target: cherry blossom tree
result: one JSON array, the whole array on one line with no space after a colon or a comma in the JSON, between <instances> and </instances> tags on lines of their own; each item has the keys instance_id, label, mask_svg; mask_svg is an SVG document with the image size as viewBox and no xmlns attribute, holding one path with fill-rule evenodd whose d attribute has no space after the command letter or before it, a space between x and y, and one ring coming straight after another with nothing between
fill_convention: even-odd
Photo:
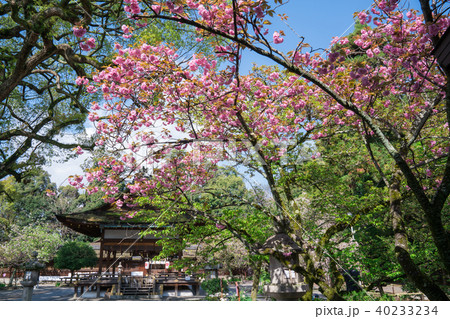
<instances>
[{"instance_id":1,"label":"cherry blossom tree","mask_svg":"<svg viewBox=\"0 0 450 319\"><path fill-rule=\"evenodd\" d=\"M353 38L335 38L325 57L310 52L306 43L301 42L287 54L278 50L276 45L283 42L284 33L280 30L269 30L267 17L273 17L274 11L267 1L234 0L214 2L203 0L167 1L163 2L127 0L125 9L132 21L170 20L196 28L199 42L207 38L216 45L214 55L197 53L187 60L177 54L177 49L163 43L152 46L142 42L127 48L116 45L117 54L112 65L89 81L83 77L76 81L90 92L102 91L105 103L93 103L90 118L95 124L100 135L97 145L108 150L109 154L99 161L99 165L86 173L86 182L103 182L103 187L93 186L89 192L104 191L108 200L119 205L133 205L133 197L142 196L152 199L163 194L175 204L190 202L188 193L199 191L212 175L220 161L234 161L263 176L267 182L274 202L274 207L260 207L273 222L277 234L259 251L272 255L291 268L304 275L308 284L317 283L329 300L337 300L343 279L337 270L337 265L331 260L331 278L326 281L321 264L327 253L325 248L334 235L356 222L362 212L358 212L324 230L320 239L311 249L304 231L301 210L289 184L281 182L300 156L308 140L326 139L343 128L354 130L359 133L375 166L390 191L390 212L394 228L397 259L410 280L432 300L448 300L447 296L414 262L409 253L401 193L403 189L410 191L419 203L444 268L450 270L449 239L442 218L442 211L450 193L449 121L450 115L449 70L437 64L431 53L439 37L450 25L446 1L420 1L423 15L414 10L402 10L395 0L377 0L370 11L357 13L357 17L364 28ZM241 56L248 50L271 59L277 66L256 68L246 76L240 73ZM373 148L374 143L380 144L393 163L391 167L381 167ZM131 22L122 28L127 35L140 26ZM75 176L71 184L83 187L83 177ZM129 193L119 195L120 183L125 183ZM241 239L243 235L236 231L235 235Z\"/></svg>"}]
</instances>

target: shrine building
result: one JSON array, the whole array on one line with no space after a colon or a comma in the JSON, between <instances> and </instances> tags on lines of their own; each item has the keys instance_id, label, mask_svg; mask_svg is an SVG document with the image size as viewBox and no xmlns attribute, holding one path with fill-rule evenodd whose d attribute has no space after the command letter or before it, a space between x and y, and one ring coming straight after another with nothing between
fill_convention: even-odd
<instances>
[{"instance_id":1,"label":"shrine building","mask_svg":"<svg viewBox=\"0 0 450 319\"><path fill-rule=\"evenodd\" d=\"M123 267L124 272L132 274L136 276L146 276L160 272L164 272L172 261L183 256L183 252L180 252L178 256L173 256L167 260L151 260L161 252L162 247L156 243L162 238L155 235L156 234L141 236L141 232L148 230L159 232L164 228L153 226L145 221L145 217L123 218L124 214L128 211L118 208L111 204L105 204L98 208L82 212L63 215L57 215L56 217L62 224L79 233L100 239L92 244L98 248L98 271L100 275L103 272L115 274L119 261ZM159 213L159 209L149 209L151 215L152 210L155 214ZM185 251L185 255L190 254Z\"/></svg>"}]
</instances>

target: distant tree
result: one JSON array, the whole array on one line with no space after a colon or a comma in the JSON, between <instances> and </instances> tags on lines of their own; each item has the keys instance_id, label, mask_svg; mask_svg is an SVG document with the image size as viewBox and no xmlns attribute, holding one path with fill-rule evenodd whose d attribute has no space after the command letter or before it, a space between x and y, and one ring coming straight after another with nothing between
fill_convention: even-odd
<instances>
[{"instance_id":1,"label":"distant tree","mask_svg":"<svg viewBox=\"0 0 450 319\"><path fill-rule=\"evenodd\" d=\"M0 241L8 241L8 233L12 225L16 225L20 228L28 225L45 224L50 228L57 230L65 240L78 238L79 241L84 236L65 227L56 221L55 215L72 213L99 206L99 202L104 203L101 199L101 193L92 195L82 194L74 187L69 185L61 187L57 189L55 184L50 182L50 177L48 173L39 169L34 169L34 176L30 176L18 183L13 176L8 177L0 182Z\"/></svg>"},{"instance_id":2,"label":"distant tree","mask_svg":"<svg viewBox=\"0 0 450 319\"><path fill-rule=\"evenodd\" d=\"M71 272L71 276L70 283L72 283L73 276L75 271L80 269L84 267L92 267L96 266L98 259L94 250L87 242L75 241L66 242L58 251L54 260L55 268L62 269L69 269Z\"/></svg>"},{"instance_id":3,"label":"distant tree","mask_svg":"<svg viewBox=\"0 0 450 319\"><path fill-rule=\"evenodd\" d=\"M46 263L52 260L56 253L58 248L63 242L59 233L45 226L38 225L28 226L21 228L14 225L10 229L8 241L6 241L0 245L0 265L7 267L14 273L9 280L11 285L16 270L21 267L24 263L31 259L33 250L38 253L38 259L42 262Z\"/></svg>"},{"instance_id":4,"label":"distant tree","mask_svg":"<svg viewBox=\"0 0 450 319\"><path fill-rule=\"evenodd\" d=\"M214 176L197 194L193 194L184 205L179 205L178 209L186 212L187 220L182 223L177 223L164 231L165 238L160 241L163 247L160 257L172 256L192 245L197 245L195 260L190 257L175 261L175 266L179 268L199 269L220 264L233 275L233 270L252 269L253 276L252 294L255 298L259 286L261 269L266 258L259 256L258 249L273 232L272 226L266 216L252 206L264 206L265 200L262 195L263 191L258 188L251 190L247 189L243 178L236 169L229 167L221 167ZM153 200L153 204L158 203L160 207L166 208L165 213L155 217L156 220L148 220L152 222L169 224L177 218L178 211L174 210L172 202L163 196L160 196L158 201Z\"/></svg>"},{"instance_id":5,"label":"distant tree","mask_svg":"<svg viewBox=\"0 0 450 319\"><path fill-rule=\"evenodd\" d=\"M8 237L7 235L14 220L16 216L14 212L13 203L15 197L16 189L16 185L13 177L9 177L4 179L0 181L0 242L6 241Z\"/></svg>"},{"instance_id":6,"label":"distant tree","mask_svg":"<svg viewBox=\"0 0 450 319\"><path fill-rule=\"evenodd\" d=\"M56 185L50 181L50 175L46 172L39 169L35 175L26 179L21 182L16 182L16 190L13 205L14 212L16 215L16 223L22 226L40 223L51 223L55 222L54 211L49 198L46 194L46 189L56 189Z\"/></svg>"}]
</instances>

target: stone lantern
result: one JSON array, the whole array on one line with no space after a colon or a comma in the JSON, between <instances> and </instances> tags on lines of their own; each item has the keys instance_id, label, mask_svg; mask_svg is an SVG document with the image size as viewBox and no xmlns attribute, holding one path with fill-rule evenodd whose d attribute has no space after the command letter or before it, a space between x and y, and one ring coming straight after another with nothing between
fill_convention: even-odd
<instances>
[{"instance_id":1,"label":"stone lantern","mask_svg":"<svg viewBox=\"0 0 450 319\"><path fill-rule=\"evenodd\" d=\"M117 294L120 295L121 293L121 289L122 277L123 267L121 263L122 262L119 262L118 269L118 285Z\"/></svg>"},{"instance_id":2,"label":"stone lantern","mask_svg":"<svg viewBox=\"0 0 450 319\"><path fill-rule=\"evenodd\" d=\"M26 301L32 301L33 288L38 284L39 280L39 276L40 270L46 266L37 260L38 253L33 251L32 255L32 259L24 265L25 272L23 280L19 283L24 287L23 291L23 295L22 299Z\"/></svg>"},{"instance_id":3,"label":"stone lantern","mask_svg":"<svg viewBox=\"0 0 450 319\"><path fill-rule=\"evenodd\" d=\"M266 296L271 297L277 300L297 300L303 296L308 290L308 285L305 284L302 276L283 266L277 259L270 255L270 262L269 267L271 280L270 284L264 286L264 292ZM262 252L267 254L268 253L272 255L275 252L286 254L299 253L301 249L287 234L277 234L267 239L267 240L263 246Z\"/></svg>"}]
</instances>

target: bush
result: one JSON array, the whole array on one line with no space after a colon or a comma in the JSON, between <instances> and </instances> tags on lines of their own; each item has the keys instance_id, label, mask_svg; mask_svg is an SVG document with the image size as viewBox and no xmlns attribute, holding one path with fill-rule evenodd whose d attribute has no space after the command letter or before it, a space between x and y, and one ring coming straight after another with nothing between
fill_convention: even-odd
<instances>
[{"instance_id":1,"label":"bush","mask_svg":"<svg viewBox=\"0 0 450 319\"><path fill-rule=\"evenodd\" d=\"M252 301L251 296L249 296L245 294L241 294L240 297L240 301ZM229 301L238 301L238 296L236 295L234 295L229 298Z\"/></svg>"},{"instance_id":2,"label":"bush","mask_svg":"<svg viewBox=\"0 0 450 319\"><path fill-rule=\"evenodd\" d=\"M382 296L379 296L369 295L363 291L359 291L361 292L355 292L344 294L343 297L348 301L394 301L394 297L386 294Z\"/></svg>"},{"instance_id":3,"label":"bush","mask_svg":"<svg viewBox=\"0 0 450 319\"><path fill-rule=\"evenodd\" d=\"M235 283L233 282L240 282L240 278L236 277L232 277L227 281L231 283L231 282Z\"/></svg>"},{"instance_id":4,"label":"bush","mask_svg":"<svg viewBox=\"0 0 450 319\"><path fill-rule=\"evenodd\" d=\"M271 281L270 274L268 271L264 270L261 271L260 279L260 283L263 284L270 284Z\"/></svg>"},{"instance_id":5,"label":"bush","mask_svg":"<svg viewBox=\"0 0 450 319\"><path fill-rule=\"evenodd\" d=\"M228 292L229 289L227 280L215 278L214 279L206 280L201 283L201 287L207 294L208 295L212 295L216 293L220 293L221 291L221 283L220 283L222 280L222 292L224 293Z\"/></svg>"},{"instance_id":6,"label":"bush","mask_svg":"<svg viewBox=\"0 0 450 319\"><path fill-rule=\"evenodd\" d=\"M93 248L87 242L75 241L66 242L58 251L54 260L54 264L55 268L62 269L67 269L71 270L71 283L73 277L74 271L78 270L84 267L92 267L96 266L97 262L97 257L95 252Z\"/></svg>"}]
</instances>

